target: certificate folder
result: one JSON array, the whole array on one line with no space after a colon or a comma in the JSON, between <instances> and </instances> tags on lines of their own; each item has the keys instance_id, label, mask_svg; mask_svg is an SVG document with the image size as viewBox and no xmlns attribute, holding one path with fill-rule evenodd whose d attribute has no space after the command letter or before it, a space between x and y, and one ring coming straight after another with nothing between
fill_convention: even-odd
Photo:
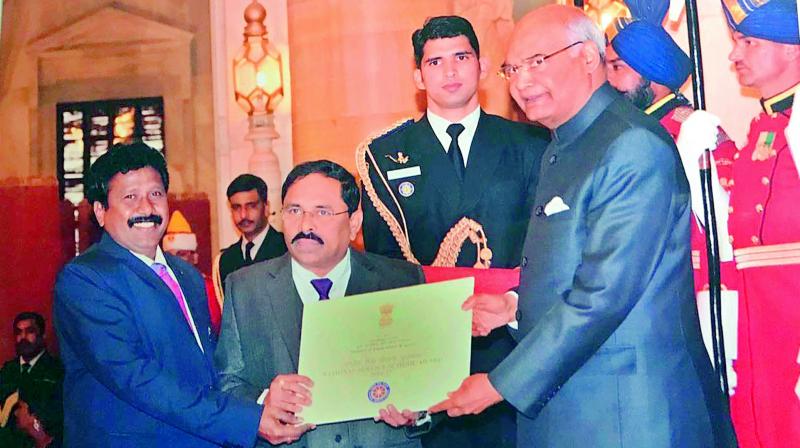
<instances>
[{"instance_id":1,"label":"certificate folder","mask_svg":"<svg viewBox=\"0 0 800 448\"><path fill-rule=\"evenodd\" d=\"M322 424L376 417L380 409L392 404L399 409L424 410L445 398L447 393L456 389L469 374L471 331L471 312L462 311L461 305L473 291L475 281L470 278L369 293L304 305L300 350L299 373L313 379L312 404L304 409L301 416L308 423Z\"/></svg>"}]
</instances>

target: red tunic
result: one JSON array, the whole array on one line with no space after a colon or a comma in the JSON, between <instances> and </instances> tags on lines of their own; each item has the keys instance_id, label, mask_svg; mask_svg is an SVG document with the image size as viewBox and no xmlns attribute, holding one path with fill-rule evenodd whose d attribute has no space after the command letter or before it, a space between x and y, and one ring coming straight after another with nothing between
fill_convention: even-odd
<instances>
[{"instance_id":1,"label":"red tunic","mask_svg":"<svg viewBox=\"0 0 800 448\"><path fill-rule=\"evenodd\" d=\"M212 330L217 337L220 331L221 317L221 308L216 296L215 286L214 285L212 279L204 274L202 274L204 281L207 293L209 313Z\"/></svg>"},{"instance_id":2,"label":"red tunic","mask_svg":"<svg viewBox=\"0 0 800 448\"><path fill-rule=\"evenodd\" d=\"M736 395L738 366L736 362L737 356L736 335L738 308L736 286L738 276L734 261L721 262L721 285L723 292L723 327L725 331L726 365L731 396L731 412L735 427L738 429L740 425L747 425L749 412L746 408L746 403ZM707 254L704 228L700 226L699 222L692 214L691 243L695 288L704 336L711 357L711 349L710 345L709 284ZM682 124L693 111L686 99L669 95L646 110L648 114L655 117L673 138L677 140ZM735 144L720 127L717 147L713 153L718 176L721 184L726 191L730 192L730 181L732 174L733 159L737 151ZM716 213L727 213L727 210L717 210Z\"/></svg>"},{"instance_id":3,"label":"red tunic","mask_svg":"<svg viewBox=\"0 0 800 448\"><path fill-rule=\"evenodd\" d=\"M737 431L742 446L775 447L800 447L800 314L800 180L784 134L792 111L793 89L763 102L764 110L751 123L746 146L734 156L731 186L731 203L729 225L739 277L739 357L737 361L739 384L736 394L737 400L746 400L747 422L738 426Z\"/></svg>"}]
</instances>

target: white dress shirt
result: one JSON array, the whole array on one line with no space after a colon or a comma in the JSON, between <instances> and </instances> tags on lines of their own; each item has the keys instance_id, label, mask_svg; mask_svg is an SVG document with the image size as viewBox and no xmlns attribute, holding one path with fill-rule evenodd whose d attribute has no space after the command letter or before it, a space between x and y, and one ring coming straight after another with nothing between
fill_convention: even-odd
<instances>
[{"instance_id":1,"label":"white dress shirt","mask_svg":"<svg viewBox=\"0 0 800 448\"><path fill-rule=\"evenodd\" d=\"M253 246L250 251L251 259L255 261L256 255L262 245L270 228L268 223L267 226L252 240ZM241 249L244 260L247 259L246 246L249 241L243 236L241 243Z\"/></svg>"},{"instance_id":2,"label":"white dress shirt","mask_svg":"<svg viewBox=\"0 0 800 448\"><path fill-rule=\"evenodd\" d=\"M429 109L427 111L427 118L437 138L440 142L446 152L448 152L452 139L446 131L451 124L458 123L464 126L464 129L458 137L458 144L461 151L465 165L467 165L472 141L475 134L480 116L480 107L476 107L474 111L471 112L458 122L452 122L434 113Z\"/></svg>"}]
</instances>

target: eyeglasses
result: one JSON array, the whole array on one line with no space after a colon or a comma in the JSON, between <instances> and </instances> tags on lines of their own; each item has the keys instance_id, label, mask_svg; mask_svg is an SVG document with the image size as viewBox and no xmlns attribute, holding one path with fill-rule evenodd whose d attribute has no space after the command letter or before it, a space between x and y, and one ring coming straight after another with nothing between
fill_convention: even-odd
<instances>
[{"instance_id":1,"label":"eyeglasses","mask_svg":"<svg viewBox=\"0 0 800 448\"><path fill-rule=\"evenodd\" d=\"M348 213L348 210L336 212L328 208L322 207L316 208L310 211L307 211L298 206L287 206L282 209L284 219L290 219L299 220L303 215L308 214L314 219L320 221L327 220L341 214Z\"/></svg>"},{"instance_id":2,"label":"eyeglasses","mask_svg":"<svg viewBox=\"0 0 800 448\"><path fill-rule=\"evenodd\" d=\"M544 55L538 54L529 57L522 60L522 63L518 65L512 64L503 64L498 73L500 77L506 80L510 80L519 75L521 69L530 70L542 70L546 60L567 50L579 44L584 43L584 41L578 41L549 54Z\"/></svg>"}]
</instances>

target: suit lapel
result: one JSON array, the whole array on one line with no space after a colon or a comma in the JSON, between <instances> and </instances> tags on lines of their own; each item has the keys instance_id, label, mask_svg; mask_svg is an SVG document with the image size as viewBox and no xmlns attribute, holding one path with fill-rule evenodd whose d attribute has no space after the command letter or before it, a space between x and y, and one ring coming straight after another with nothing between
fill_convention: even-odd
<instances>
[{"instance_id":1,"label":"suit lapel","mask_svg":"<svg viewBox=\"0 0 800 448\"><path fill-rule=\"evenodd\" d=\"M494 179L493 175L497 168L505 148L501 133L493 129L489 120L485 113L481 111L480 118L470 148L459 210L469 211L478 201L484 192L491 187Z\"/></svg>"},{"instance_id":2,"label":"suit lapel","mask_svg":"<svg viewBox=\"0 0 800 448\"><path fill-rule=\"evenodd\" d=\"M290 257L288 253L276 259L268 272L272 286L269 291L270 298L269 302L276 323L279 328L296 372L298 367L302 319L302 302L292 279Z\"/></svg>"},{"instance_id":3,"label":"suit lapel","mask_svg":"<svg viewBox=\"0 0 800 448\"><path fill-rule=\"evenodd\" d=\"M203 352L209 365L213 365L213 357L212 348L209 344L210 330L204 319L200 321L200 317L208 315L207 302L198 299L208 299L204 290L201 295L191 287L191 283L186 272L179 268L176 263L171 263L167 261L175 274L194 322L199 337L203 346ZM191 329L185 320L179 304L175 303L175 307L191 336L194 339Z\"/></svg>"},{"instance_id":4,"label":"suit lapel","mask_svg":"<svg viewBox=\"0 0 800 448\"><path fill-rule=\"evenodd\" d=\"M191 339L192 345L199 351L193 334L170 288L158 276L152 269L124 248L116 243L108 234L104 233L99 244L100 248L125 264L142 282L155 289L157 296L151 298L160 303L161 307L169 312L175 322L174 328L182 328ZM184 296L188 295L187 289L188 279L182 278L185 274L178 274L178 270L173 269L184 294ZM191 300L187 299L187 303L191 303ZM193 315L195 310L191 308Z\"/></svg>"},{"instance_id":5,"label":"suit lapel","mask_svg":"<svg viewBox=\"0 0 800 448\"><path fill-rule=\"evenodd\" d=\"M350 254L351 273L346 290L345 296L355 295L375 291L377 286L380 284L380 279L376 273L374 267L362 253L351 249Z\"/></svg>"}]
</instances>

